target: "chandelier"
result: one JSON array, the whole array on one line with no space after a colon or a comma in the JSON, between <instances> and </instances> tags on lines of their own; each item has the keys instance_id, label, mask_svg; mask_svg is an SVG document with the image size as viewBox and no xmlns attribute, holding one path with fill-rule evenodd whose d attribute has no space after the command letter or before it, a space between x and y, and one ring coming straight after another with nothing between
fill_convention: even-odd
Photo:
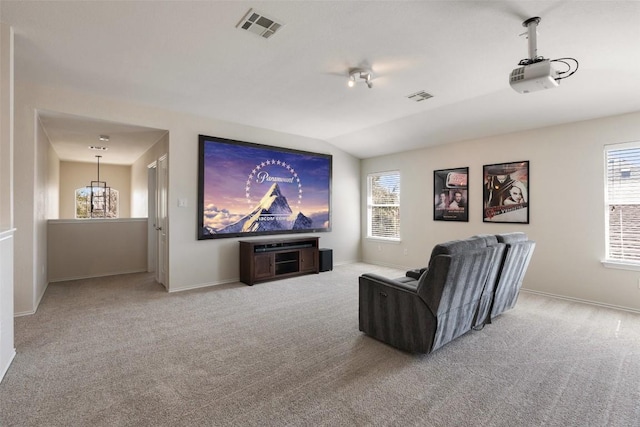
<instances>
[{"instance_id":1,"label":"chandelier","mask_svg":"<svg viewBox=\"0 0 640 427\"><path fill-rule=\"evenodd\" d=\"M96 155L97 161L97 180L91 182L90 186L86 187L91 196L87 200L89 204L89 218L107 218L110 210L111 188L107 186L106 181L100 181L100 161L101 155Z\"/></svg>"}]
</instances>

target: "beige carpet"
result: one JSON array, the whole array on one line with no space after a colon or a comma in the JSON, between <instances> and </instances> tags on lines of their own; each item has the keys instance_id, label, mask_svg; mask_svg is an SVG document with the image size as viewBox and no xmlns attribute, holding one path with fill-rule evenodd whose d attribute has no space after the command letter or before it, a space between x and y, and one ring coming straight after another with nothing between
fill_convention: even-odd
<instances>
[{"instance_id":1,"label":"beige carpet","mask_svg":"<svg viewBox=\"0 0 640 427\"><path fill-rule=\"evenodd\" d=\"M358 274L372 271L395 278L403 272L364 264L338 266L331 272L254 285L233 284L168 295L147 273L51 284L36 315L15 319L17 356L0 386L0 426L506 426L640 426L640 315L521 293L517 306L480 331L473 331L428 356L406 354L367 337L357 330Z\"/></svg>"}]
</instances>

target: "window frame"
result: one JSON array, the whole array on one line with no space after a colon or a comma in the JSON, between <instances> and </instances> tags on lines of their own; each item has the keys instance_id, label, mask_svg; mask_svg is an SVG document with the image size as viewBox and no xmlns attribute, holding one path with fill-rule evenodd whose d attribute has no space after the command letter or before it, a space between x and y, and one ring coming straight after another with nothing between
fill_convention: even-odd
<instances>
[{"instance_id":1,"label":"window frame","mask_svg":"<svg viewBox=\"0 0 640 427\"><path fill-rule=\"evenodd\" d=\"M114 216L98 217L86 216L88 217L78 216L78 203L79 199L78 192L87 192L89 187L82 187L74 190L74 218L82 220L101 219L116 219L120 218L119 213L120 210L119 205L119 190L110 187L109 192L113 195L112 200L115 202L112 209L110 209L114 214Z\"/></svg>"},{"instance_id":2,"label":"window frame","mask_svg":"<svg viewBox=\"0 0 640 427\"><path fill-rule=\"evenodd\" d=\"M602 262L603 266L610 268L627 270L640 271L640 254L637 260L628 259L612 256L610 221L611 205L634 204L640 205L640 201L636 203L614 203L610 198L610 180L611 182L609 163L610 152L626 150L637 150L640 159L640 141L634 141L628 142L605 145L603 150L604 164L604 200L605 254L605 258ZM626 171L629 174L623 178L621 175L620 179L633 179L631 169L626 166L616 168L621 174ZM637 192L640 197L640 166L638 169L638 176L635 183L630 183L634 186L632 190ZM640 233L638 233L638 240L640 240Z\"/></svg>"},{"instance_id":3,"label":"window frame","mask_svg":"<svg viewBox=\"0 0 640 427\"><path fill-rule=\"evenodd\" d=\"M378 240L389 242L401 242L401 236L400 214L401 208L401 174L399 170L392 170L390 171L374 172L367 174L367 239ZM390 207L398 209L397 237L392 237L373 235L373 210L377 207ZM398 194L397 199L397 203L373 203L373 179L379 177L385 177L388 176L397 176Z\"/></svg>"}]
</instances>

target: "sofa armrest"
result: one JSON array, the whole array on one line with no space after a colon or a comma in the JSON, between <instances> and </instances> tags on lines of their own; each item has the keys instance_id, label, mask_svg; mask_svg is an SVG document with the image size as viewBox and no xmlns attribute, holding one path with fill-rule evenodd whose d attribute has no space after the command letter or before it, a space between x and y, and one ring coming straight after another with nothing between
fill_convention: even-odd
<instances>
[{"instance_id":1,"label":"sofa armrest","mask_svg":"<svg viewBox=\"0 0 640 427\"><path fill-rule=\"evenodd\" d=\"M427 266L422 268L414 269L407 271L405 275L410 278L417 280L419 280L420 276L427 270Z\"/></svg>"},{"instance_id":2,"label":"sofa armrest","mask_svg":"<svg viewBox=\"0 0 640 427\"><path fill-rule=\"evenodd\" d=\"M400 290L408 291L412 293L416 293L417 289L418 281L411 281L403 282L385 277L377 274L371 273L366 273L361 276L361 278L366 280L375 282L379 284Z\"/></svg>"},{"instance_id":3,"label":"sofa armrest","mask_svg":"<svg viewBox=\"0 0 640 427\"><path fill-rule=\"evenodd\" d=\"M391 279L374 274L364 274L359 277L359 301L358 306L359 330L376 339L406 351L420 353L429 353L433 345L437 323L437 319L417 293L418 281L404 277L397 279Z\"/></svg>"}]
</instances>

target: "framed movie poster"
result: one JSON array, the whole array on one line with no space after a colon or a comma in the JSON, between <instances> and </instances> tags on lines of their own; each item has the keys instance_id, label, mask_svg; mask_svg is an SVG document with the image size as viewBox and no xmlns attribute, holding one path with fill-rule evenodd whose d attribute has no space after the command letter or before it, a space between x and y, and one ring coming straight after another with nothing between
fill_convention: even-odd
<instances>
[{"instance_id":1,"label":"framed movie poster","mask_svg":"<svg viewBox=\"0 0 640 427\"><path fill-rule=\"evenodd\" d=\"M468 222L468 175L469 167L464 168L437 170L434 171L434 220L449 221L459 221Z\"/></svg>"},{"instance_id":2,"label":"framed movie poster","mask_svg":"<svg viewBox=\"0 0 640 427\"><path fill-rule=\"evenodd\" d=\"M483 222L506 223L516 223L529 224L529 161L522 161L518 162L483 165L484 188L483 201L484 207Z\"/></svg>"}]
</instances>

